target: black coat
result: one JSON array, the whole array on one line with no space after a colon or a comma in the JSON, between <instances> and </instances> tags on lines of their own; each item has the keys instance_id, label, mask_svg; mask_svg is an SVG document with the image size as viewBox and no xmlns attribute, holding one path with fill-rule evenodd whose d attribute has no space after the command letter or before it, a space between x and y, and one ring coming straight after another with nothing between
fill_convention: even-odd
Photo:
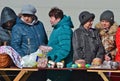
<instances>
[{"instance_id":1,"label":"black coat","mask_svg":"<svg viewBox=\"0 0 120 81\"><path fill-rule=\"evenodd\" d=\"M87 63L91 64L92 60L97 57L103 59L103 57L105 53L104 48L101 41L97 30L92 28L91 28L88 30L87 30L82 26L79 27L79 28L74 31L73 36L72 43L73 41L73 48L74 52L73 59L74 61L80 59L84 59L86 62Z\"/></svg>"}]
</instances>

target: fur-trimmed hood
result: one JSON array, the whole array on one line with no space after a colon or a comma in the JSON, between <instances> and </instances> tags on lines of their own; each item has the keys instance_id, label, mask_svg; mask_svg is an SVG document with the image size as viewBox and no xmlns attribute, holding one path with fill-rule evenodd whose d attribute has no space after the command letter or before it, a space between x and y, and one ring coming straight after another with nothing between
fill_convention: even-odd
<instances>
[{"instance_id":1,"label":"fur-trimmed hood","mask_svg":"<svg viewBox=\"0 0 120 81\"><path fill-rule=\"evenodd\" d=\"M108 33L112 35L115 34L119 25L115 22L110 28L108 32ZM105 29L103 29L101 24L100 23L100 22L96 24L95 27L96 28L99 30L101 35L103 35L107 32L103 30Z\"/></svg>"}]
</instances>

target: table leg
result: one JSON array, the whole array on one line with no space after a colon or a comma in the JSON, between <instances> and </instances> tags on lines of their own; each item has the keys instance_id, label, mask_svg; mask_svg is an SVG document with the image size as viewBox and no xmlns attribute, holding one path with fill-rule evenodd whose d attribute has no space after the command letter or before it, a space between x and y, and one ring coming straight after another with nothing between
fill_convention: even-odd
<instances>
[{"instance_id":1,"label":"table leg","mask_svg":"<svg viewBox=\"0 0 120 81\"><path fill-rule=\"evenodd\" d=\"M25 70L21 70L18 74L13 81L20 81L21 77L28 71Z\"/></svg>"},{"instance_id":2,"label":"table leg","mask_svg":"<svg viewBox=\"0 0 120 81\"><path fill-rule=\"evenodd\" d=\"M32 71L29 71L26 73L25 74L20 80L21 81L26 81L28 77L32 74Z\"/></svg>"},{"instance_id":3,"label":"table leg","mask_svg":"<svg viewBox=\"0 0 120 81\"><path fill-rule=\"evenodd\" d=\"M109 81L103 72L98 72L98 73L102 78L104 81Z\"/></svg>"},{"instance_id":4,"label":"table leg","mask_svg":"<svg viewBox=\"0 0 120 81\"><path fill-rule=\"evenodd\" d=\"M10 79L4 71L0 71L1 76L6 80L4 81L12 81Z\"/></svg>"}]
</instances>

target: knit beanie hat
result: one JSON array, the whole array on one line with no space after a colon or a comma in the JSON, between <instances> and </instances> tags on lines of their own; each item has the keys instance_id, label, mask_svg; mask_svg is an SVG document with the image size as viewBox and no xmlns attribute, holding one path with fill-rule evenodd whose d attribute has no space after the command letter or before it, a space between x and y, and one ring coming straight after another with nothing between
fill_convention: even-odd
<instances>
[{"instance_id":1,"label":"knit beanie hat","mask_svg":"<svg viewBox=\"0 0 120 81\"><path fill-rule=\"evenodd\" d=\"M114 23L114 15L112 11L108 10L107 10L103 12L100 17L100 21L105 20L109 21L111 25Z\"/></svg>"},{"instance_id":2,"label":"knit beanie hat","mask_svg":"<svg viewBox=\"0 0 120 81\"><path fill-rule=\"evenodd\" d=\"M27 5L25 5L22 7L21 14L28 14L35 15L35 14L37 11L35 7L29 4Z\"/></svg>"},{"instance_id":3,"label":"knit beanie hat","mask_svg":"<svg viewBox=\"0 0 120 81\"><path fill-rule=\"evenodd\" d=\"M82 11L84 12L81 12L79 16L79 20L81 24L82 25L83 25L88 21L91 19L94 19L95 17L95 15L94 14L87 11Z\"/></svg>"}]
</instances>

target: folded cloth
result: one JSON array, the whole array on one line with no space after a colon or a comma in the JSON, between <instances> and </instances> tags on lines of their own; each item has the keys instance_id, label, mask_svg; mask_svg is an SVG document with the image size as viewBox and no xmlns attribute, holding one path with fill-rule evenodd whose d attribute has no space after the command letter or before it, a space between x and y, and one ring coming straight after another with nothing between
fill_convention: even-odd
<instances>
[{"instance_id":1,"label":"folded cloth","mask_svg":"<svg viewBox=\"0 0 120 81\"><path fill-rule=\"evenodd\" d=\"M0 54L8 54L11 58L13 62L18 68L22 68L21 61L21 57L12 47L8 46L0 46Z\"/></svg>"}]
</instances>

